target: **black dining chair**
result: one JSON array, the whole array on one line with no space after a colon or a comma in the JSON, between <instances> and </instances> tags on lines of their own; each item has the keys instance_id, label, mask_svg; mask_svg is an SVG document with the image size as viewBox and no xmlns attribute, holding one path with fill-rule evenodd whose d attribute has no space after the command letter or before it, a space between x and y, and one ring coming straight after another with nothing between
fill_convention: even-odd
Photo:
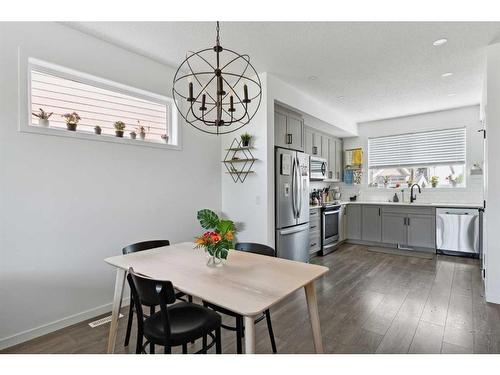
<instances>
[{"instance_id":1,"label":"black dining chair","mask_svg":"<svg viewBox=\"0 0 500 375\"><path fill-rule=\"evenodd\" d=\"M172 353L172 347L181 346L183 354L187 354L187 344L203 337L203 345L201 350L196 353L204 353L215 344L217 354L222 353L221 340L221 316L214 311L199 305L187 302L175 303L177 299L172 283L168 281L155 280L135 272L131 267L128 272L127 279L132 293L138 320L138 344L136 350L137 354L146 353L145 348L148 344L153 348L156 344L164 347L164 353L168 354ZM159 306L160 311L145 318L142 308L142 306ZM208 335L213 340L207 345ZM147 339L143 345L143 338ZM150 350L151 355L155 352Z\"/></svg>"},{"instance_id":2,"label":"black dining chair","mask_svg":"<svg viewBox=\"0 0 500 375\"><path fill-rule=\"evenodd\" d=\"M236 331L237 338L236 342L237 346L237 353L242 354L242 339L244 336L243 316L221 307L205 301L204 300L203 304L217 312L236 318L236 326L230 326L223 324L220 325L226 329L232 331ZM234 246L236 250L248 252L262 255L275 257L276 253L274 249L266 245L255 243L238 243ZM265 318L266 320L273 353L277 353L277 350L272 325L270 312L268 308L259 318L255 319L255 324L261 321Z\"/></svg>"},{"instance_id":3,"label":"black dining chair","mask_svg":"<svg viewBox=\"0 0 500 375\"><path fill-rule=\"evenodd\" d=\"M148 241L144 241L125 246L122 250L123 255L142 251L160 247L169 246L170 244L169 240L152 240ZM134 312L134 305L133 296L131 295L127 325L125 340L124 346L128 346L130 338ZM182 292L176 292L176 298L180 300L185 301L186 294ZM155 306L150 306L150 313L151 315L155 313ZM192 296L187 296L188 301L192 302Z\"/></svg>"}]
</instances>

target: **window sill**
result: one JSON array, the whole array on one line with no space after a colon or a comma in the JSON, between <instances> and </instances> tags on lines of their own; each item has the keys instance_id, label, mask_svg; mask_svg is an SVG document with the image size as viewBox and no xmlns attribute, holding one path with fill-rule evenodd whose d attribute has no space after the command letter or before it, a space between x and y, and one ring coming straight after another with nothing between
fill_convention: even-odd
<instances>
[{"instance_id":1,"label":"window sill","mask_svg":"<svg viewBox=\"0 0 500 375\"><path fill-rule=\"evenodd\" d=\"M179 145L169 144L160 142L146 141L139 139L122 138L104 134L99 135L90 132L72 131L56 128L48 128L35 125L29 125L24 127L20 127L19 131L22 133L28 133L73 138L91 141L114 143L137 146L173 150L180 150L183 148Z\"/></svg>"},{"instance_id":2,"label":"window sill","mask_svg":"<svg viewBox=\"0 0 500 375\"><path fill-rule=\"evenodd\" d=\"M467 186L458 186L456 187L438 187L434 188L430 187L422 187L420 188L424 191L429 191L436 190L440 191L459 190L463 190L467 189ZM392 191L404 189L409 189L411 188L407 186L393 187L380 187L368 186L369 189L378 190L387 190Z\"/></svg>"}]
</instances>

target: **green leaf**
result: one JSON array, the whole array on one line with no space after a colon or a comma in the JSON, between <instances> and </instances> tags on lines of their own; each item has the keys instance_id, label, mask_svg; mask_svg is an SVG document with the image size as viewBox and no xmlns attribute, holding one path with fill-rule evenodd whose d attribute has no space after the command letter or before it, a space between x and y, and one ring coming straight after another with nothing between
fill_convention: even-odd
<instances>
[{"instance_id":1,"label":"green leaf","mask_svg":"<svg viewBox=\"0 0 500 375\"><path fill-rule=\"evenodd\" d=\"M229 231L234 231L235 227L233 221L229 220L220 220L217 227L217 230L219 234L223 235Z\"/></svg>"},{"instance_id":2,"label":"green leaf","mask_svg":"<svg viewBox=\"0 0 500 375\"><path fill-rule=\"evenodd\" d=\"M202 228L207 229L215 229L218 227L219 223L219 219L216 213L208 209L203 209L197 212L197 219L198 219Z\"/></svg>"}]
</instances>

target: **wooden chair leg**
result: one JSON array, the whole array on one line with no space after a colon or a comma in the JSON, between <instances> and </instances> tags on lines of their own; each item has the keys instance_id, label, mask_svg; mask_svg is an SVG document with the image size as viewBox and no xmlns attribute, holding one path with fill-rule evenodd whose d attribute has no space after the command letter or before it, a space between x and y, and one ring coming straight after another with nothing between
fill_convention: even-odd
<instances>
[{"instance_id":1,"label":"wooden chair leg","mask_svg":"<svg viewBox=\"0 0 500 375\"><path fill-rule=\"evenodd\" d=\"M242 317L236 317L236 325L237 343L236 341L237 347L237 354L242 354L242 348L243 328L243 321Z\"/></svg>"},{"instance_id":2,"label":"wooden chair leg","mask_svg":"<svg viewBox=\"0 0 500 375\"><path fill-rule=\"evenodd\" d=\"M134 310L133 308L134 304L132 297L130 299L130 304L128 318L126 333L125 341L124 345L126 348L129 344L130 337L133 320Z\"/></svg>"},{"instance_id":3,"label":"wooden chair leg","mask_svg":"<svg viewBox=\"0 0 500 375\"><path fill-rule=\"evenodd\" d=\"M182 352L183 354L187 354L188 353L187 350L187 344L183 344L182 347Z\"/></svg>"},{"instance_id":4,"label":"wooden chair leg","mask_svg":"<svg viewBox=\"0 0 500 375\"><path fill-rule=\"evenodd\" d=\"M222 354L221 339L221 329L219 326L216 330L215 334L216 342L216 354Z\"/></svg>"},{"instance_id":5,"label":"wooden chair leg","mask_svg":"<svg viewBox=\"0 0 500 375\"><path fill-rule=\"evenodd\" d=\"M202 344L203 348L202 346L202 352L203 354L207 354L207 335L204 335L203 337Z\"/></svg>"},{"instance_id":6,"label":"wooden chair leg","mask_svg":"<svg viewBox=\"0 0 500 375\"><path fill-rule=\"evenodd\" d=\"M270 312L271 311L267 310L265 312L268 329L271 342L272 350L275 355L277 352L277 350L274 336L271 319Z\"/></svg>"}]
</instances>

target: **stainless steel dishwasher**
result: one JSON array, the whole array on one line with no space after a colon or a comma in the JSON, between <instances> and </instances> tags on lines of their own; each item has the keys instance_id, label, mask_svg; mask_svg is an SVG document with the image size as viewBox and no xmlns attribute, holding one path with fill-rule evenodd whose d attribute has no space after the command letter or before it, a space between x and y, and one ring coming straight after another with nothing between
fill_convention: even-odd
<instances>
[{"instance_id":1,"label":"stainless steel dishwasher","mask_svg":"<svg viewBox=\"0 0 500 375\"><path fill-rule=\"evenodd\" d=\"M481 235L481 213L479 209L442 208L436 208L436 247L438 251L445 254L479 257L480 253Z\"/></svg>"}]
</instances>

